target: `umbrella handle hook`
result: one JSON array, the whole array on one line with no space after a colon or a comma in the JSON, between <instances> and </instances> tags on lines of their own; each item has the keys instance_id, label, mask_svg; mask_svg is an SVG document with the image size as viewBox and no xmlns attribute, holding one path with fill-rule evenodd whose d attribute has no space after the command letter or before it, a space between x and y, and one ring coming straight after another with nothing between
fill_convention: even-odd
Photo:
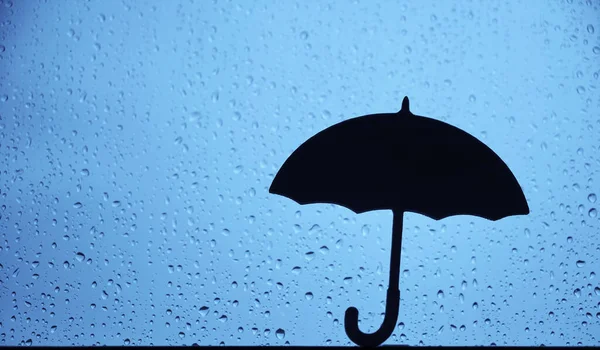
<instances>
[{"instance_id":1,"label":"umbrella handle hook","mask_svg":"<svg viewBox=\"0 0 600 350\"><path fill-rule=\"evenodd\" d=\"M363 333L358 326L358 309L354 307L351 307L346 310L344 322L345 330L348 337L355 343L360 346L366 346L371 347L378 346L384 342L393 332L398 318L399 310L400 293L398 289L388 288L387 292L386 309L384 320L380 328L375 333Z\"/></svg>"}]
</instances>

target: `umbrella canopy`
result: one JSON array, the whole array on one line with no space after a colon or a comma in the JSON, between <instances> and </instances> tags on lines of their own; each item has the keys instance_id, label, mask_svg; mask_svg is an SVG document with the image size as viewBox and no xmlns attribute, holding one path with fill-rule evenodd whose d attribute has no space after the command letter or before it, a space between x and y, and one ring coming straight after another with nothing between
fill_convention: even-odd
<instances>
[{"instance_id":1,"label":"umbrella canopy","mask_svg":"<svg viewBox=\"0 0 600 350\"><path fill-rule=\"evenodd\" d=\"M331 203L341 205L357 213L385 209L398 209L422 214L437 220L454 215L465 214L478 216L492 220L497 220L510 215L528 214L529 210L523 193L515 177L505 163L491 149L471 135L451 125L438 120L411 114L406 97L402 110L397 113L367 115L343 121L316 134L296 149L279 170L272 183L269 192L287 197L301 204L318 203Z\"/></svg>"},{"instance_id":2,"label":"umbrella canopy","mask_svg":"<svg viewBox=\"0 0 600 350\"><path fill-rule=\"evenodd\" d=\"M394 216L390 260L390 273L385 316L382 326L374 333L363 333L358 326L358 310L353 307L347 308L344 321L346 333L352 341L361 346L378 346L392 334L398 317L400 294L398 286L401 251L403 212L409 211L440 219L453 215L467 214L495 220L511 215L528 214L529 208L521 188L509 168L491 149L471 135L444 122L412 114L409 109L409 101L406 96L398 113L366 115L339 123L320 132L301 145L285 162L275 177L269 191L290 198L301 204L318 203L331 203L344 206L358 213L381 209L392 209Z\"/></svg>"}]
</instances>

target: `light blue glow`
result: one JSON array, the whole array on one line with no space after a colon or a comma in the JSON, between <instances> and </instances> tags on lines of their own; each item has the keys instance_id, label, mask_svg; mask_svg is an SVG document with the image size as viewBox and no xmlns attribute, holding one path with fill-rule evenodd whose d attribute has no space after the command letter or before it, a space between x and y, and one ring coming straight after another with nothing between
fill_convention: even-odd
<instances>
[{"instance_id":1,"label":"light blue glow","mask_svg":"<svg viewBox=\"0 0 600 350\"><path fill-rule=\"evenodd\" d=\"M409 95L413 113L446 121L481 139L506 162L522 186L532 214L491 221L468 215L436 221L410 212L405 215L400 283L401 299L398 329L385 344L432 345L600 345L599 225L600 187L600 103L597 86L600 67L600 5L595 1L280 1L0 1L0 345L192 345L351 345L343 328L344 311L351 305L359 308L362 331L374 331L381 323L387 285L392 216L387 210L356 215L348 209L326 204L302 205L267 192L274 175L293 150L318 131L345 119L373 113L397 112L405 95Z\"/></svg>"}]
</instances>

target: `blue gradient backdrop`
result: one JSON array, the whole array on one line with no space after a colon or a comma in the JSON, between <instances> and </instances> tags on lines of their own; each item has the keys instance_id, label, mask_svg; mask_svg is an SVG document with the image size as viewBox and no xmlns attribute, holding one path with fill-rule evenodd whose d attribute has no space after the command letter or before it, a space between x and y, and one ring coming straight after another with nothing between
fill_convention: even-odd
<instances>
[{"instance_id":1,"label":"blue gradient backdrop","mask_svg":"<svg viewBox=\"0 0 600 350\"><path fill-rule=\"evenodd\" d=\"M600 345L599 229L600 185L600 102L597 85L600 66L600 2L596 0L468 1L32 1L1 0L0 9L0 345L190 345L351 345L342 328L345 308L358 307L363 331L374 331L382 322L390 250L392 215L388 210L357 215L345 208L324 204L302 205L267 192L273 176L292 151L313 134L341 120L366 114L397 111L406 94L415 113L443 120L480 138L503 158L522 185L532 213L528 216L514 216L495 222L471 216L457 216L438 221L416 214L406 213L401 268L401 303L398 327L386 344L433 345Z\"/></svg>"}]
</instances>

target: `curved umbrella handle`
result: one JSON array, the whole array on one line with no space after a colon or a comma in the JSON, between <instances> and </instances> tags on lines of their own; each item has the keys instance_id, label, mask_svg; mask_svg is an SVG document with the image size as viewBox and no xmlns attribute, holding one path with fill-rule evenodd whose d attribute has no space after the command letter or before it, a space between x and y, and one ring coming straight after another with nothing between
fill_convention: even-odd
<instances>
[{"instance_id":1,"label":"curved umbrella handle","mask_svg":"<svg viewBox=\"0 0 600 350\"><path fill-rule=\"evenodd\" d=\"M346 333L351 340L358 345L372 347L378 346L388 339L393 332L398 318L399 310L400 293L398 289L392 289L388 288L387 295L385 317L381 326L375 333L363 333L358 326L358 311L356 307L351 307L346 310L344 324Z\"/></svg>"}]
</instances>

